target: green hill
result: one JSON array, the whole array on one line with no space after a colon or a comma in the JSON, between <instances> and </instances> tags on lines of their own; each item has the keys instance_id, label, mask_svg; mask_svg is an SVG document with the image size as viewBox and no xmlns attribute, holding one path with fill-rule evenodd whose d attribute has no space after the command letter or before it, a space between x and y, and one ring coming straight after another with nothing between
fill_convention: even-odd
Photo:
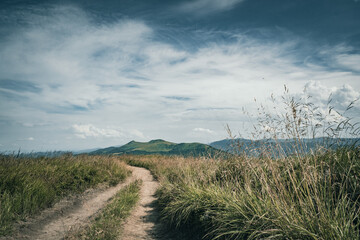
<instances>
[{"instance_id":1,"label":"green hill","mask_svg":"<svg viewBox=\"0 0 360 240\"><path fill-rule=\"evenodd\" d=\"M121 155L125 154L144 155L156 154L165 155L171 155L194 156L214 156L223 152L208 145L199 143L182 143L178 144L166 141L159 139L156 140L152 140L148 142L140 142L132 141L122 146L118 147L111 147L97 150L89 153L89 154L94 155L102 155L106 154L111 155Z\"/></svg>"}]
</instances>

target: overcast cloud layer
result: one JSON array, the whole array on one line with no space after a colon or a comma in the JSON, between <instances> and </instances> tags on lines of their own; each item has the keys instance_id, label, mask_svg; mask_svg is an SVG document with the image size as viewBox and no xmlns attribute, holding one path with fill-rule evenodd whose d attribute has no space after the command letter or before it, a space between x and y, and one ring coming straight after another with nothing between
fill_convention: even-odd
<instances>
[{"instance_id":1,"label":"overcast cloud layer","mask_svg":"<svg viewBox=\"0 0 360 240\"><path fill-rule=\"evenodd\" d=\"M328 20L328 24L342 24L349 27L349 31L326 35L330 30L324 30L323 35L309 26L307 34L300 34L307 26L262 26L260 19L257 26L243 26L244 20L234 17L246 8L257 9L247 1L197 0L154 5L145 1L139 6L119 6L110 12L105 6L112 2L80 4L58 4L55 0L50 4L5 4L1 11L0 78L0 151L22 150L27 151L62 150L69 149L73 150L120 145L132 140L143 141L160 138L176 142L209 142L226 138L225 123L238 132L253 120L244 115L241 109L256 110L255 98L265 103L272 93L281 95L285 83L294 95L301 94L305 87L315 104L325 106L331 93L334 107L342 111L352 101L360 97L360 28L351 28L347 21L360 23L360 17L349 14L338 23L336 18ZM348 5L359 10L359 2L343 1L345 15ZM360 104L356 103L352 115L359 118ZM277 10L281 13L287 5L284 0ZM296 3L294 7L302 8L310 2ZM300 15L297 19L301 22L308 16ZM333 32L344 30L335 26ZM329 1L336 7L339 2ZM239 21L239 26L234 26L234 21ZM310 3L317 9L316 3Z\"/></svg>"}]
</instances>

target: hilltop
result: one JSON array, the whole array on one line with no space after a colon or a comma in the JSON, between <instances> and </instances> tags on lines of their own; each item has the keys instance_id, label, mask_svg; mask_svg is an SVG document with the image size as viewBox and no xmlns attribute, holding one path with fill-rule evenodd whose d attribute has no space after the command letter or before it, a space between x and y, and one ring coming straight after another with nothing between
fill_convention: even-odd
<instances>
[{"instance_id":1,"label":"hilltop","mask_svg":"<svg viewBox=\"0 0 360 240\"><path fill-rule=\"evenodd\" d=\"M122 146L118 147L111 147L99 149L88 154L95 155L105 155L103 154L112 155L121 155L125 154L140 155L149 155L153 154L166 155L171 155L194 156L213 156L224 153L223 151L212 147L208 145L199 143L182 143L178 144L170 142L161 139L158 139L147 142L140 142L132 141Z\"/></svg>"}]
</instances>

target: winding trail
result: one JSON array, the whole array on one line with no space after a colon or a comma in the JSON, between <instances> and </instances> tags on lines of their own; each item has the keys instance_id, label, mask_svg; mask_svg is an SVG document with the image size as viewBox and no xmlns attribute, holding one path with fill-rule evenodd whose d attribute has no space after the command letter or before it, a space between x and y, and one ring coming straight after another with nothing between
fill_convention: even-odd
<instances>
[{"instance_id":1,"label":"winding trail","mask_svg":"<svg viewBox=\"0 0 360 240\"><path fill-rule=\"evenodd\" d=\"M18 224L17 228L13 236L5 237L0 237L0 239L4 239L8 240L13 239L50 240L63 239L68 231L79 228L90 223L91 217L103 208L114 195L122 188L135 180L134 175L127 178L125 182L119 184L113 187L108 188L90 189L80 196L74 196L62 200L56 204L51 208L45 210L38 216L25 222Z\"/></svg>"},{"instance_id":2,"label":"winding trail","mask_svg":"<svg viewBox=\"0 0 360 240\"><path fill-rule=\"evenodd\" d=\"M92 217L100 211L117 192L125 186L137 179L142 180L142 186L140 192L140 200L130 215L123 224L123 230L119 239L128 240L139 240L143 239L150 240L174 240L178 238L165 231L160 219L159 214L155 208L157 199L154 195L160 184L154 179L149 170L138 167L128 166L132 171L132 176L127 178L125 182L119 184L113 187L107 188L101 187L97 189L90 189L80 196L75 196L64 199L57 203L51 208L45 210L38 216L21 223L17 224L13 236L0 237L0 240L20 239L53 240L63 239L69 231L78 229L90 223Z\"/></svg>"}]
</instances>

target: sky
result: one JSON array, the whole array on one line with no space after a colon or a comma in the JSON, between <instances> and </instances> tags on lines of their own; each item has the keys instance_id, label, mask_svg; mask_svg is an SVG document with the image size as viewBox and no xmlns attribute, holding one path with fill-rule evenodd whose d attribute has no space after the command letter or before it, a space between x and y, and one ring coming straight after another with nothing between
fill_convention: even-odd
<instances>
[{"instance_id":1,"label":"sky","mask_svg":"<svg viewBox=\"0 0 360 240\"><path fill-rule=\"evenodd\" d=\"M163 139L174 142L195 142L208 143L228 137L226 124L239 136L248 137L249 127L257 121L245 112L256 111L259 103L267 103L272 95L281 97L286 84L293 96L310 95L313 103L325 109L330 95L335 109L342 112L348 104L360 97L360 0L354 0L133 0L81 0L77 1L63 0L32 1L20 0L1 0L0 5L0 151L25 151L79 150L122 145L132 140L147 141L154 139ZM360 104L356 101L351 116L357 120L360 116Z\"/></svg>"}]
</instances>

